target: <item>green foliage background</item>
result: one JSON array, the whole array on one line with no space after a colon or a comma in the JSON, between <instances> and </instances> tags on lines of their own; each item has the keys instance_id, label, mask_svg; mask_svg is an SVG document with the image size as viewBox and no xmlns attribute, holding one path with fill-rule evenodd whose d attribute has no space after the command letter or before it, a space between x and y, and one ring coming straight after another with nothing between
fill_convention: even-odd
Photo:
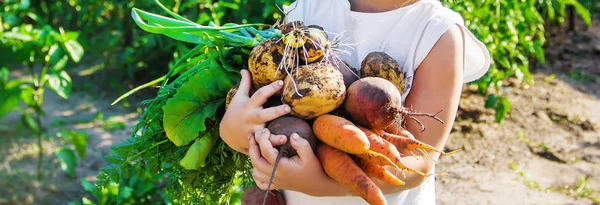
<instances>
[{"instance_id":1,"label":"green foliage background","mask_svg":"<svg viewBox=\"0 0 600 205\"><path fill-rule=\"evenodd\" d=\"M152 34L141 30L133 21L130 14L133 7L155 13L165 14L150 0L115 1L81 0L53 1L44 0L4 0L0 18L0 68L4 67L0 73L0 116L18 109L15 102L21 101L40 112L41 103L33 103L31 99L33 95L21 90L33 90L37 86L15 88L22 82L9 81L7 76L10 72L33 65L47 66L53 82L48 87L66 100L72 86L69 76L70 68L81 61L103 61L106 65L105 72L109 72L114 81L130 80L135 82L137 74L144 73L143 77L154 78L164 75L174 63L194 46L176 41L162 35ZM489 73L472 84L478 85L479 93L487 96L486 107L496 110L496 119L500 123L510 110L510 100L503 97L504 82L509 78L515 78L525 83L534 84L529 68L533 62L544 62L545 28L551 24L562 24L567 17L568 11L572 10L589 25L591 20L590 13L598 10L598 0L505 0L470 0L464 1L444 0L443 4L462 14L469 29L486 44L493 58L493 63ZM276 5L290 4L290 0L176 0L162 2L167 8L199 24L206 25L210 22L220 25L227 23L274 23L279 14ZM111 186L93 187L87 182L82 185L97 198L84 203L110 204L115 197L130 199L158 199L163 202L188 198L193 192L172 189L165 192L159 185L166 177L174 175L193 178L193 172L160 173L164 166L139 170L140 166L135 166L126 172L120 173L123 178L120 182L105 182ZM116 152L127 155L125 147L142 145L131 145L132 140L116 146ZM69 48L74 41L81 46L81 50ZM185 152L184 148L178 152L169 154L178 156ZM107 156L108 161L118 161L123 160ZM233 195L239 197L239 189ZM130 190L123 194L118 190ZM164 153L152 153L160 156Z\"/></svg>"}]
</instances>

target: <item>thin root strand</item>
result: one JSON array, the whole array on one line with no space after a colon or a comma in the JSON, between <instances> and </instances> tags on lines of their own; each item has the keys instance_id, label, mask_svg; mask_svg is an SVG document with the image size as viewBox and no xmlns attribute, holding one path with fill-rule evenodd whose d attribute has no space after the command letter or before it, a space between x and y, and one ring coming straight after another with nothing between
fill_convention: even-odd
<instances>
[{"instance_id":1,"label":"thin root strand","mask_svg":"<svg viewBox=\"0 0 600 205\"><path fill-rule=\"evenodd\" d=\"M444 110L441 110L436 113L437 114L421 113L416 113L405 110L405 112L404 113L410 117L412 119L418 123L421 127L421 132L423 132L427 129L426 128L422 122L415 117L416 116L421 116L430 117L434 119L442 124L444 124L444 121L440 119L440 118L436 116Z\"/></svg>"}]
</instances>

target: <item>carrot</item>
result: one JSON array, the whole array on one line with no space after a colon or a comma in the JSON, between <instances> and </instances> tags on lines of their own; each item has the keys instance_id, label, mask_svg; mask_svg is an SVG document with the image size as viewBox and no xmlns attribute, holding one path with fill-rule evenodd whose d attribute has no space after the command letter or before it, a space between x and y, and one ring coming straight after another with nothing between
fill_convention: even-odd
<instances>
[{"instance_id":1,"label":"carrot","mask_svg":"<svg viewBox=\"0 0 600 205\"><path fill-rule=\"evenodd\" d=\"M384 168L381 166L363 159L357 159L356 161L358 165L368 176L379 179L380 180L389 184L397 186L401 186L405 185L405 183L389 171Z\"/></svg>"},{"instance_id":2,"label":"carrot","mask_svg":"<svg viewBox=\"0 0 600 205\"><path fill-rule=\"evenodd\" d=\"M403 128L399 121L395 121L395 122L391 124L388 128L385 129L385 132L398 135L410 137L410 138L414 139L414 136L407 130ZM405 132L407 133L404 133Z\"/></svg>"},{"instance_id":3,"label":"carrot","mask_svg":"<svg viewBox=\"0 0 600 205\"><path fill-rule=\"evenodd\" d=\"M313 129L314 133L321 142L351 154L359 154L368 153L370 144L366 135L355 125L352 122L341 117L329 114L325 114L316 118L313 125Z\"/></svg>"},{"instance_id":4,"label":"carrot","mask_svg":"<svg viewBox=\"0 0 600 205\"><path fill-rule=\"evenodd\" d=\"M431 146L424 143L414 138L410 132L400 132L404 135L397 135L389 133L382 131L376 131L384 134L380 135L383 139L393 144L399 150L407 150L414 156L416 156L413 151L416 150L422 153L424 157L425 157L434 161L428 153L427 155L427 151L433 151L443 154L441 155L450 154Z\"/></svg>"},{"instance_id":5,"label":"carrot","mask_svg":"<svg viewBox=\"0 0 600 205\"><path fill-rule=\"evenodd\" d=\"M381 190L353 160L350 155L340 150L326 144L320 144L316 150L316 154L319 159L324 170L327 175L345 187L348 187L354 193L358 195L370 204L374 205L387 204L384 196Z\"/></svg>"},{"instance_id":6,"label":"carrot","mask_svg":"<svg viewBox=\"0 0 600 205\"><path fill-rule=\"evenodd\" d=\"M405 170L410 173L414 173L418 174L422 176L428 176L420 171L413 169L407 167L402 161L401 155L397 148L391 143L385 140L373 132L368 129L363 127L359 127L367 136L370 142L370 150L385 155L385 157L389 159L393 162L395 167L401 170ZM377 163L379 165L383 165L378 163ZM375 161L370 161L373 162Z\"/></svg>"},{"instance_id":7,"label":"carrot","mask_svg":"<svg viewBox=\"0 0 600 205\"><path fill-rule=\"evenodd\" d=\"M371 151L372 152L361 154L357 154L353 155L356 156L360 158L371 162L381 166L392 166L398 169L401 169L396 165L388 158L384 155L383 154Z\"/></svg>"}]
</instances>

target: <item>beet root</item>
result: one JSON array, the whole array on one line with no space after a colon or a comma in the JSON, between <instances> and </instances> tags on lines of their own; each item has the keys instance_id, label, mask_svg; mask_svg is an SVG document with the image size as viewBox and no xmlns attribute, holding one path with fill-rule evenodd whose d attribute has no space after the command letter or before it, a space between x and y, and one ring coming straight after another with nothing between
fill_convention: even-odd
<instances>
[{"instance_id":1,"label":"beet root","mask_svg":"<svg viewBox=\"0 0 600 205\"><path fill-rule=\"evenodd\" d=\"M286 156L289 157L294 156L298 153L293 148L290 143L290 137L293 133L297 133L301 137L302 137L308 141L312 149L314 150L316 146L316 138L313 133L312 128L309 124L302 119L290 116L284 116L276 119L270 122L268 128L271 133L275 135L285 135L288 139L286 144L281 146L277 147L280 151L285 145L288 150Z\"/></svg>"},{"instance_id":2,"label":"beet root","mask_svg":"<svg viewBox=\"0 0 600 205\"><path fill-rule=\"evenodd\" d=\"M276 172L276 169L280 160L282 156L288 157L295 156L297 153L290 143L291 139L290 138L293 133L297 134L308 141L312 149L315 150L316 146L316 138L314 134L310 125L302 119L290 116L284 116L276 119L269 123L268 128L271 134L278 135L284 135L288 138L286 144L276 147L280 151L275 161L270 179L268 185L267 190L269 190ZM264 198L265 202L269 197L265 192Z\"/></svg>"},{"instance_id":3,"label":"beet root","mask_svg":"<svg viewBox=\"0 0 600 205\"><path fill-rule=\"evenodd\" d=\"M350 116L353 121L362 126L372 129L376 129L385 130L396 121L402 120L403 116L407 116L418 122L424 130L424 125L413 116L429 116L443 123L437 116L425 113L414 113L402 106L402 100L400 92L396 86L388 80L378 77L365 77L354 82L348 89L346 93L346 98L343 106Z\"/></svg>"},{"instance_id":4,"label":"beet root","mask_svg":"<svg viewBox=\"0 0 600 205\"><path fill-rule=\"evenodd\" d=\"M402 101L399 90L391 82L379 77L366 77L358 80L351 84L348 89L346 95L346 99L344 103L344 107L351 117L353 121L362 126L375 129L384 129L391 125L396 119L399 112L402 108Z\"/></svg>"},{"instance_id":5,"label":"beet root","mask_svg":"<svg viewBox=\"0 0 600 205\"><path fill-rule=\"evenodd\" d=\"M263 198L266 192L269 196L264 204L267 205L284 205L286 204L285 199L282 194L278 191L276 190L272 190L269 192L262 190L258 187L256 186L252 186L243 191L241 203L243 205L262 205L263 203Z\"/></svg>"}]
</instances>

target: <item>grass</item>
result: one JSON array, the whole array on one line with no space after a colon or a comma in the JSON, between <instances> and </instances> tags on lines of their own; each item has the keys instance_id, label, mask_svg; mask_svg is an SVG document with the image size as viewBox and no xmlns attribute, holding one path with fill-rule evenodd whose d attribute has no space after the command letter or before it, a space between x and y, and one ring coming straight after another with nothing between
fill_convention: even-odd
<instances>
[{"instance_id":1,"label":"grass","mask_svg":"<svg viewBox=\"0 0 600 205\"><path fill-rule=\"evenodd\" d=\"M126 128L126 124L123 122L119 120L114 117L109 117L111 118L104 119L103 115L101 112L97 112L94 118L94 122L102 126L104 130L110 131L119 129L121 130Z\"/></svg>"},{"instance_id":2,"label":"grass","mask_svg":"<svg viewBox=\"0 0 600 205\"><path fill-rule=\"evenodd\" d=\"M583 71L578 71L580 70L571 72L569 77L574 80L579 82L584 83L590 82L593 83L598 82L598 77L595 76L587 73Z\"/></svg>"},{"instance_id":3,"label":"grass","mask_svg":"<svg viewBox=\"0 0 600 205\"><path fill-rule=\"evenodd\" d=\"M549 151L552 147L550 145L543 143L539 143L535 142L530 138L525 135L524 130L523 132L522 130L517 133L517 139L525 144L530 147L542 149L545 151Z\"/></svg>"},{"instance_id":4,"label":"grass","mask_svg":"<svg viewBox=\"0 0 600 205\"><path fill-rule=\"evenodd\" d=\"M553 192L560 193L577 198L586 198L590 200L596 204L600 204L600 197L596 194L596 190L587 186L591 178L592 177L586 176L578 176L575 182L558 185L543 187L538 181L528 178L524 172L519 168L519 164L515 162L511 162L509 165L509 168L519 175L514 179L521 182L530 189L542 192L548 193Z\"/></svg>"}]
</instances>

